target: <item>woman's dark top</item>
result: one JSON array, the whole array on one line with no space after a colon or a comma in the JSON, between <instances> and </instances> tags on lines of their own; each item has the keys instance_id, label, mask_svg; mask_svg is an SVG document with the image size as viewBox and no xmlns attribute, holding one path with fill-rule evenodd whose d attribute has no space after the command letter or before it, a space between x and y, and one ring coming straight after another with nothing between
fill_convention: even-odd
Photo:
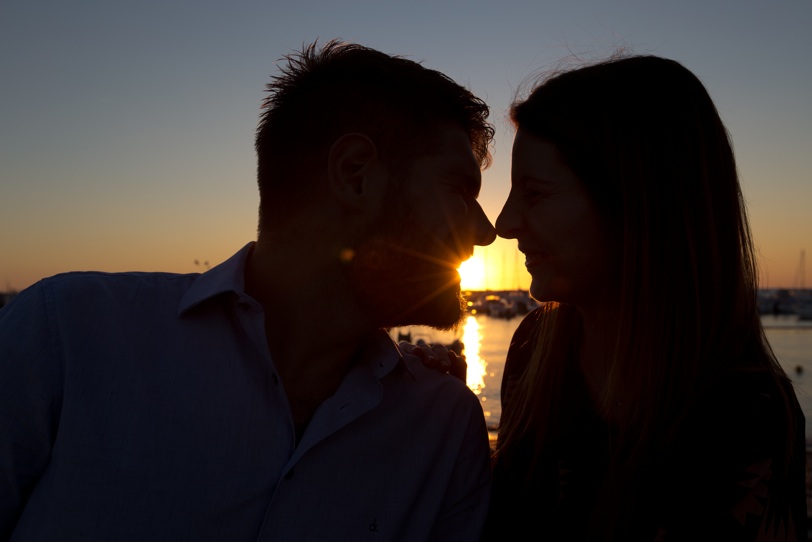
<instances>
[{"instance_id":1,"label":"woman's dark top","mask_svg":"<svg viewBox=\"0 0 812 542\"><path fill-rule=\"evenodd\" d=\"M787 412L773 378L763 371L731 374L695 407L677 435L649 464L634 493L634 513L625 526L628 541L755 541L778 540L807 541L805 426L803 415L791 389L796 436L792 459L784 477L779 466L786 451ZM563 419L567 421L553 453L542 461L542 469L530 487L526 487L524 466L530 449L519 451L519 464L508 472L500 463L495 464L492 500L484 540L513 540L578 541L587 539L587 528L596 511L596 498L607 473L612 451L612 427L597 415L578 371L573 368L567 378ZM509 347L502 384L503 413L531 356L533 331L541 313L537 310L529 314L519 326Z\"/></svg>"}]
</instances>

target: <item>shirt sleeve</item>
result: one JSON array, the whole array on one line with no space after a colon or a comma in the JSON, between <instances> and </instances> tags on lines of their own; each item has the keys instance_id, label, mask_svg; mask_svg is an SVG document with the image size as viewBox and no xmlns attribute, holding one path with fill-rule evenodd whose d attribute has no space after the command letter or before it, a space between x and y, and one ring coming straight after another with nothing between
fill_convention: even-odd
<instances>
[{"instance_id":1,"label":"shirt sleeve","mask_svg":"<svg viewBox=\"0 0 812 542\"><path fill-rule=\"evenodd\" d=\"M15 296L11 303L0 310L0 539L8 539L33 489L49 462L58 423L61 394L57 344L47 310L47 303L43 283L38 283Z\"/></svg>"},{"instance_id":2,"label":"shirt sleeve","mask_svg":"<svg viewBox=\"0 0 812 542\"><path fill-rule=\"evenodd\" d=\"M472 406L469 410L467 420L460 419L460 423L467 423L466 432L450 482L444 508L434 526L430 541L452 541L468 542L480 540L489 503L492 478L490 463L490 446L486 424L478 400L473 396Z\"/></svg>"}]
</instances>

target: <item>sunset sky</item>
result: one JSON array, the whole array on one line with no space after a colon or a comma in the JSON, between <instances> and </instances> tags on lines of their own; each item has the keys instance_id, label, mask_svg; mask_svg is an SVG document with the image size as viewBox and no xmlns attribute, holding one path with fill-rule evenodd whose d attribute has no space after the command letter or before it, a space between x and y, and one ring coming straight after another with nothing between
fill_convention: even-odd
<instances>
[{"instance_id":1,"label":"sunset sky","mask_svg":"<svg viewBox=\"0 0 812 542\"><path fill-rule=\"evenodd\" d=\"M507 195L513 131L504 117L514 95L533 75L554 67L561 58L601 59L619 48L674 58L696 73L708 87L732 136L760 259L763 287L812 287L812 18L812 1L539 1L510 2L376 1L118 1L4 0L0 5L0 290L20 290L44 277L70 270L194 272L219 263L255 237L257 204L253 139L264 88L282 56L316 39L340 38L407 57L444 72L490 103L497 131L493 165L484 172L481 201L488 216L494 221ZM474 254L484 262L480 282L467 287L527 288L528 276L513 241L500 240ZM809 272L800 274L803 250Z\"/></svg>"}]
</instances>

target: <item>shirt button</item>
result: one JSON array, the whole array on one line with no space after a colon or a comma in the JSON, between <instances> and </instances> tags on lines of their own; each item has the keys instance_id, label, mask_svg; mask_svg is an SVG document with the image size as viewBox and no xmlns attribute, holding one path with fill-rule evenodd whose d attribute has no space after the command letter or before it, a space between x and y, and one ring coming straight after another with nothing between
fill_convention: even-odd
<instances>
[{"instance_id":1,"label":"shirt button","mask_svg":"<svg viewBox=\"0 0 812 542\"><path fill-rule=\"evenodd\" d=\"M278 377L274 372L272 375L272 379L275 385L278 385L279 383Z\"/></svg>"},{"instance_id":2,"label":"shirt button","mask_svg":"<svg viewBox=\"0 0 812 542\"><path fill-rule=\"evenodd\" d=\"M294 475L294 469L292 468L285 474L284 479L287 480L291 480Z\"/></svg>"}]
</instances>

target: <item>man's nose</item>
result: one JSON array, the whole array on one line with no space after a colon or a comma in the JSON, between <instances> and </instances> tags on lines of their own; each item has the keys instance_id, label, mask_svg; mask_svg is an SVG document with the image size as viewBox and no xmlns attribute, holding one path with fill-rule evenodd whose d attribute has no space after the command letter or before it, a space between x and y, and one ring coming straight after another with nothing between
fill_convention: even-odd
<instances>
[{"instance_id":1,"label":"man's nose","mask_svg":"<svg viewBox=\"0 0 812 542\"><path fill-rule=\"evenodd\" d=\"M476 206L474 220L474 245L486 246L494 242L496 238L496 231L493 225L488 218L479 204L477 202Z\"/></svg>"}]
</instances>

